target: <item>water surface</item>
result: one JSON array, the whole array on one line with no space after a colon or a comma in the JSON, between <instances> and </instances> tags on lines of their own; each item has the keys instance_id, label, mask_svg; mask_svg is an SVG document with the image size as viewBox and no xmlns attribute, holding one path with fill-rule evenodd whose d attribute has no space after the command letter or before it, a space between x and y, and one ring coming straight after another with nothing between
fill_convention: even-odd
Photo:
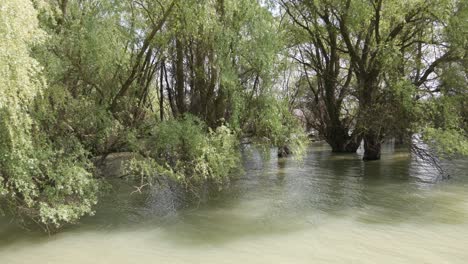
<instances>
[{"instance_id":1,"label":"water surface","mask_svg":"<svg viewBox=\"0 0 468 264\"><path fill-rule=\"evenodd\" d=\"M244 173L237 176L228 188L218 191L208 191L195 200L188 193L163 188L144 195L130 195L133 186L117 183L112 193L101 201L96 216L86 218L78 225L50 237L39 232L22 230L0 218L0 264L65 263L71 264L80 263L116 264L125 263L320 263L468 263L468 162L462 159L449 164L450 180L440 181L432 168L416 162L405 151L386 146L382 161L362 162L357 154L332 154L324 144L314 144L303 161L269 159L264 161L255 150L245 152Z\"/></svg>"}]
</instances>

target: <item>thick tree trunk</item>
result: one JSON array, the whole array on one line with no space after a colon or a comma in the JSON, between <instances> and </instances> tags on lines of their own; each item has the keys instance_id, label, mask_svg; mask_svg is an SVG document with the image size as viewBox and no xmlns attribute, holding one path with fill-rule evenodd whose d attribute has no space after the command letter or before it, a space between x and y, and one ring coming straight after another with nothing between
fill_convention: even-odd
<instances>
[{"instance_id":1,"label":"thick tree trunk","mask_svg":"<svg viewBox=\"0 0 468 264\"><path fill-rule=\"evenodd\" d=\"M339 153L355 153L359 147L361 140L361 138L353 135L349 136L347 130L343 129L338 129L326 135L326 139L327 143L331 146L332 150L332 152Z\"/></svg>"},{"instance_id":2,"label":"thick tree trunk","mask_svg":"<svg viewBox=\"0 0 468 264\"><path fill-rule=\"evenodd\" d=\"M345 152L351 153L355 153L359 147L361 143L362 139L361 137L352 137L347 143L345 147Z\"/></svg>"},{"instance_id":3,"label":"thick tree trunk","mask_svg":"<svg viewBox=\"0 0 468 264\"><path fill-rule=\"evenodd\" d=\"M371 132L370 133L366 133L364 136L364 153L363 160L367 161L376 160L380 160L381 154L381 140L379 136L375 133Z\"/></svg>"},{"instance_id":4,"label":"thick tree trunk","mask_svg":"<svg viewBox=\"0 0 468 264\"><path fill-rule=\"evenodd\" d=\"M378 85L378 68L375 68L366 73L359 76L360 93L359 96L361 115L360 113L361 119L360 123L367 129L363 136L364 144L364 153L363 160L369 161L374 160L380 160L381 154L381 143L384 135L381 132L383 128L380 119L382 113L375 109L379 103L377 98L377 94L379 90Z\"/></svg>"}]
</instances>

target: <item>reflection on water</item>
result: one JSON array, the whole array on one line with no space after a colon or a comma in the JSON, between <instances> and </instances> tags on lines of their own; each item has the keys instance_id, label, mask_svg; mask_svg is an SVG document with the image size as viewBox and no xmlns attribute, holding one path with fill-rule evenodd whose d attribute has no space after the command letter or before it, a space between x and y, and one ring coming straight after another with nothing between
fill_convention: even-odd
<instances>
[{"instance_id":1,"label":"reflection on water","mask_svg":"<svg viewBox=\"0 0 468 264\"><path fill-rule=\"evenodd\" d=\"M459 160L448 165L452 178L448 181L439 181L437 175L427 166L414 162L408 153L389 146L384 149L383 160L375 162L361 162L359 154L333 154L324 144L314 144L305 159L299 162L289 159L278 160L273 156L265 161L255 149L246 150L245 173L236 178L228 188L218 191L205 191L200 200L193 201L192 195L173 188L163 188L144 195L129 195L132 189L129 185L117 184L111 196L102 200L96 216L84 219L80 225L68 228L60 234L48 237L37 232L20 230L7 223L0 224L0 263L185 263L380 263L466 263L468 239L468 164L466 160Z\"/></svg>"}]
</instances>

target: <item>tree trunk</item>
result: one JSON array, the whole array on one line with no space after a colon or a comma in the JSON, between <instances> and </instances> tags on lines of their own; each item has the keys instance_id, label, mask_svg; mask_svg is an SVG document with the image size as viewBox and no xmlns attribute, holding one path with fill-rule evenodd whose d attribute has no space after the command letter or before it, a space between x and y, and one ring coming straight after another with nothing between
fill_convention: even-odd
<instances>
[{"instance_id":1,"label":"tree trunk","mask_svg":"<svg viewBox=\"0 0 468 264\"><path fill-rule=\"evenodd\" d=\"M368 161L376 160L380 160L381 152L381 140L377 133L369 132L364 135L364 153L363 160Z\"/></svg>"},{"instance_id":2,"label":"tree trunk","mask_svg":"<svg viewBox=\"0 0 468 264\"><path fill-rule=\"evenodd\" d=\"M378 68L370 70L368 73L363 73L357 78L359 79L360 91L359 97L361 114L360 115L361 123L366 129L363 136L364 144L364 153L363 160L369 161L374 160L380 160L381 152L381 144L383 137L382 131L383 125L380 121L382 113L377 110L377 107L380 103L377 98L377 93L379 92L378 83L379 85L378 76Z\"/></svg>"},{"instance_id":3,"label":"tree trunk","mask_svg":"<svg viewBox=\"0 0 468 264\"><path fill-rule=\"evenodd\" d=\"M173 115L173 117L177 117L178 115L176 104L175 104L173 96L173 89L172 89L168 79L167 68L166 70L166 65L164 62L162 65L164 72L164 77L166 85L166 89L168 97L169 104Z\"/></svg>"},{"instance_id":4,"label":"tree trunk","mask_svg":"<svg viewBox=\"0 0 468 264\"><path fill-rule=\"evenodd\" d=\"M130 74L122 86L114 97L110 103L109 110L114 113L115 113L118 103L118 99L125 95L130 88L136 77L138 73L141 69L141 65L143 57L147 51L150 46L151 42L155 36L157 32L162 29L175 4L175 1L173 1L165 12L162 19L160 20L146 37L141 48L136 57L135 62L130 73Z\"/></svg>"},{"instance_id":5,"label":"tree trunk","mask_svg":"<svg viewBox=\"0 0 468 264\"><path fill-rule=\"evenodd\" d=\"M331 146L332 152L337 153L355 153L359 147L361 140L361 138L354 135L349 136L347 129L339 128L327 133L326 138L327 143Z\"/></svg>"},{"instance_id":6,"label":"tree trunk","mask_svg":"<svg viewBox=\"0 0 468 264\"><path fill-rule=\"evenodd\" d=\"M193 85L191 88L190 103L190 112L204 120L206 119L203 115L205 107L207 103L208 99L206 95L207 85L206 81L207 75L205 68L206 56L205 43L197 43L197 44L194 50L194 61L192 66L194 71L193 78L194 76ZM201 27L198 31L202 32Z\"/></svg>"},{"instance_id":7,"label":"tree trunk","mask_svg":"<svg viewBox=\"0 0 468 264\"><path fill-rule=\"evenodd\" d=\"M176 54L175 73L176 99L176 103L178 111L176 111L180 114L184 114L186 111L185 99L184 72L184 61L183 47L182 43L179 38L176 38Z\"/></svg>"},{"instance_id":8,"label":"tree trunk","mask_svg":"<svg viewBox=\"0 0 468 264\"><path fill-rule=\"evenodd\" d=\"M163 59L161 62L160 68L160 72L159 95L160 93L159 102L159 107L160 117L160 121L163 121L164 119L164 63L165 63Z\"/></svg>"}]
</instances>

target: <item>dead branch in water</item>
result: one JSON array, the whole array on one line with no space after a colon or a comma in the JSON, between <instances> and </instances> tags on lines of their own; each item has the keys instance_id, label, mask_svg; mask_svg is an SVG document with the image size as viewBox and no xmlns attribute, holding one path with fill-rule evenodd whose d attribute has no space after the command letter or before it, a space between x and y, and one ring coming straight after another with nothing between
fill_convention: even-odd
<instances>
[{"instance_id":1,"label":"dead branch in water","mask_svg":"<svg viewBox=\"0 0 468 264\"><path fill-rule=\"evenodd\" d=\"M415 159L419 162L427 164L436 169L442 179L448 179L450 176L443 167L440 159L436 152L428 146L428 144L423 141L419 136L414 136L410 142L410 149L411 153L415 155L417 159Z\"/></svg>"}]
</instances>

